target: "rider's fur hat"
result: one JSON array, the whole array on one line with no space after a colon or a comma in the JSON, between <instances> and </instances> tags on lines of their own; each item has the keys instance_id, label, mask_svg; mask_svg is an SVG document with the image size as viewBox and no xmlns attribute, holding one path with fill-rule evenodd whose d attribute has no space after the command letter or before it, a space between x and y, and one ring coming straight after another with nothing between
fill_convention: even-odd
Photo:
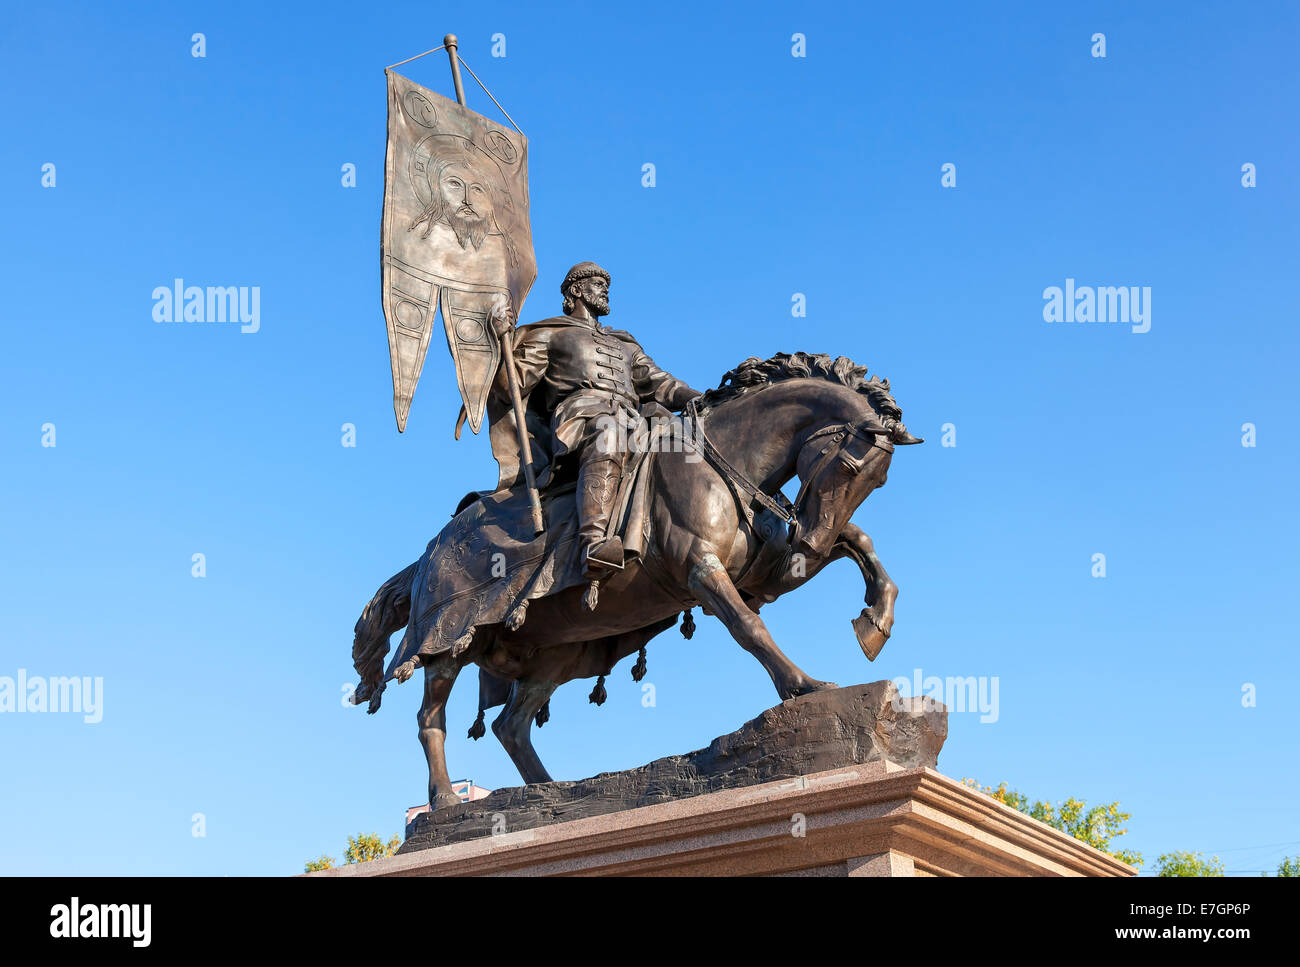
<instances>
[{"instance_id":1,"label":"rider's fur hat","mask_svg":"<svg viewBox=\"0 0 1300 967\"><path fill-rule=\"evenodd\" d=\"M596 276L603 277L607 283L611 281L609 273L597 264L591 261L583 261L573 266L566 275L561 286L561 295L567 295L571 284Z\"/></svg>"}]
</instances>

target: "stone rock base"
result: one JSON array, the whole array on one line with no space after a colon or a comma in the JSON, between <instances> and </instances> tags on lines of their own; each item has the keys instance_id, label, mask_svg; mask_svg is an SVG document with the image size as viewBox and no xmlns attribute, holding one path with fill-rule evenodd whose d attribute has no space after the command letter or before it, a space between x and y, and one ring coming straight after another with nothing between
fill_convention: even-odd
<instances>
[{"instance_id":1,"label":"stone rock base","mask_svg":"<svg viewBox=\"0 0 1300 967\"><path fill-rule=\"evenodd\" d=\"M421 813L410 822L400 854L489 837L494 829L514 832L673 802L730 789L749 787L774 780L797 778L848 766L887 762L903 768L935 766L947 732L947 711L943 706L917 698L902 698L894 682L881 682L823 690L783 702L701 750L684 755L669 756L632 770L602 774L578 782L551 782L497 790L485 798L432 813Z\"/></svg>"}]
</instances>

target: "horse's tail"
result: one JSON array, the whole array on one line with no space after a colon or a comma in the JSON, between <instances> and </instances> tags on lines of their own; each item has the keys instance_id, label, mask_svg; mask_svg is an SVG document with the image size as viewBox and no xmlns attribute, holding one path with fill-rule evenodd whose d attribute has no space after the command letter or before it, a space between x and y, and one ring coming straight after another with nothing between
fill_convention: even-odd
<instances>
[{"instance_id":1,"label":"horse's tail","mask_svg":"<svg viewBox=\"0 0 1300 967\"><path fill-rule=\"evenodd\" d=\"M419 561L417 560L384 583L366 606L356 624L353 648L353 663L361 681L353 696L353 704L371 703L368 712L372 713L378 710L384 686L383 677L383 661L389 650L390 635L408 623L411 603L411 588Z\"/></svg>"}]
</instances>

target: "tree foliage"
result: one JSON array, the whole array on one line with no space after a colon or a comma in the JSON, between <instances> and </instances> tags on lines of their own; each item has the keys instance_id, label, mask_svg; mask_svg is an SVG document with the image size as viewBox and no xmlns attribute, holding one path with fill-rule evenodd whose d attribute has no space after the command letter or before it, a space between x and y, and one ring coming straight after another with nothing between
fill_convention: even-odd
<instances>
[{"instance_id":1,"label":"tree foliage","mask_svg":"<svg viewBox=\"0 0 1300 967\"><path fill-rule=\"evenodd\" d=\"M385 844L377 834L373 833L349 837L348 846L344 854L346 864L353 864L391 856L395 854L400 844L400 839L396 834Z\"/></svg>"},{"instance_id":2,"label":"tree foliage","mask_svg":"<svg viewBox=\"0 0 1300 967\"><path fill-rule=\"evenodd\" d=\"M1285 857L1280 863L1277 869L1277 877L1300 877L1300 855L1292 857Z\"/></svg>"},{"instance_id":3,"label":"tree foliage","mask_svg":"<svg viewBox=\"0 0 1300 967\"><path fill-rule=\"evenodd\" d=\"M348 844L344 854L345 864L352 864L393 856L401 844L400 838L395 834L386 844L376 832L348 837ZM316 859L310 860L305 864L304 871L310 873L334 868L336 864L332 857L323 854Z\"/></svg>"},{"instance_id":4,"label":"tree foliage","mask_svg":"<svg viewBox=\"0 0 1300 967\"><path fill-rule=\"evenodd\" d=\"M1221 877L1225 875L1222 861L1216 856L1206 861L1200 852L1177 851L1167 854L1163 854L1157 858L1157 877Z\"/></svg>"},{"instance_id":5,"label":"tree foliage","mask_svg":"<svg viewBox=\"0 0 1300 967\"><path fill-rule=\"evenodd\" d=\"M1132 815L1119 810L1119 802L1089 807L1086 802L1072 797L1056 804L1043 801L1031 801L1023 794L1009 789L1005 781L996 788L981 785L974 779L963 779L963 784L1096 848L1127 864L1141 867L1143 860L1140 852L1112 849L1112 839L1127 833L1126 823Z\"/></svg>"}]
</instances>

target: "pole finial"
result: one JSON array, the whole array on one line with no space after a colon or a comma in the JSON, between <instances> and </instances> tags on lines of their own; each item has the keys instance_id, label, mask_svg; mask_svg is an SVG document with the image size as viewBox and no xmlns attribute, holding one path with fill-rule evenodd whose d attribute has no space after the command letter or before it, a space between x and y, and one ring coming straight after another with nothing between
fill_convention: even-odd
<instances>
[{"instance_id":1,"label":"pole finial","mask_svg":"<svg viewBox=\"0 0 1300 967\"><path fill-rule=\"evenodd\" d=\"M444 44L446 47L454 49L458 47L458 38L453 34L448 33L444 38Z\"/></svg>"}]
</instances>

